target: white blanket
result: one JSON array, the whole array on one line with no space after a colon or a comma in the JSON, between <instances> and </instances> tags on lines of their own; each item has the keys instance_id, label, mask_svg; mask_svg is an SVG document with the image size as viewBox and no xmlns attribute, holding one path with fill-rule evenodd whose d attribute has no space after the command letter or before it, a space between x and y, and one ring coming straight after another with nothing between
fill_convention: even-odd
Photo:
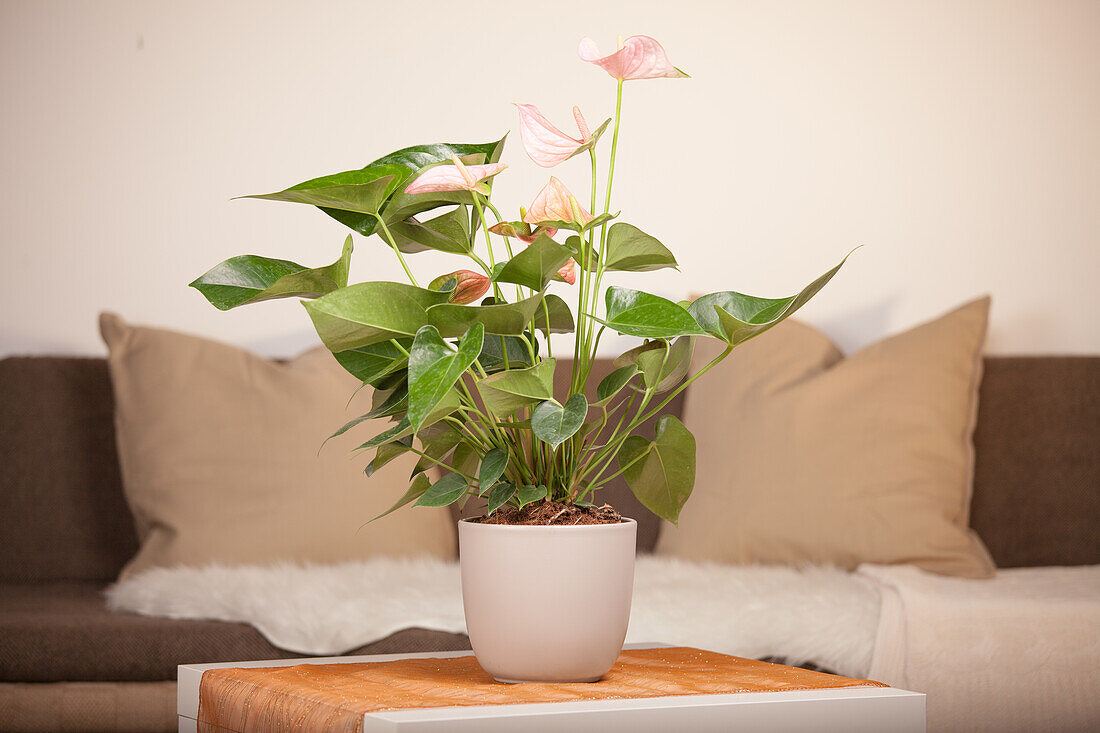
<instances>
[{"instance_id":1,"label":"white blanket","mask_svg":"<svg viewBox=\"0 0 1100 733\"><path fill-rule=\"evenodd\" d=\"M457 564L431 560L374 560L331 566L224 567L152 569L112 587L108 592L109 607L154 616L246 622L257 628L273 645L291 652L316 655L341 654L410 626L465 632ZM628 642L656 641L700 647L746 657L780 656L795 664L810 661L848 676L865 676L870 664L878 616L879 596L871 581L833 568L732 567L645 556L638 558Z\"/></svg>"},{"instance_id":2,"label":"white blanket","mask_svg":"<svg viewBox=\"0 0 1100 733\"><path fill-rule=\"evenodd\" d=\"M910 566L862 566L859 573L882 584L882 610L869 677L894 686L927 693L928 731L1100 731L1100 566L1009 569L986 581L935 576Z\"/></svg>"}]
</instances>

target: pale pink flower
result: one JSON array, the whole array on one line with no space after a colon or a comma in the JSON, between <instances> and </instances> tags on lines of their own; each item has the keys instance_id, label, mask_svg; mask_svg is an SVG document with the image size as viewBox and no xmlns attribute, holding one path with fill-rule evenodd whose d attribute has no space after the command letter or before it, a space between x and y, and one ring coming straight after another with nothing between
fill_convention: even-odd
<instances>
[{"instance_id":1,"label":"pale pink flower","mask_svg":"<svg viewBox=\"0 0 1100 733\"><path fill-rule=\"evenodd\" d=\"M536 106L527 104L518 104L521 140L526 153L538 165L544 167L552 167L572 157L583 150L591 139L592 135L578 107L573 106L573 112L580 134L580 139L574 138L561 131L542 115Z\"/></svg>"},{"instance_id":2,"label":"pale pink flower","mask_svg":"<svg viewBox=\"0 0 1100 733\"><path fill-rule=\"evenodd\" d=\"M660 43L648 36L631 36L624 41L620 41L618 50L610 55L601 57L594 41L587 37L581 40L578 49L578 53L581 59L599 66L613 77L622 80L687 77L687 75L672 65Z\"/></svg>"},{"instance_id":3,"label":"pale pink flower","mask_svg":"<svg viewBox=\"0 0 1100 733\"><path fill-rule=\"evenodd\" d=\"M486 193L488 189L481 182L498 174L506 168L507 164L499 163L476 165L464 165L457 156L452 156L453 165L437 165L426 170L421 174L405 189L405 193L412 194L465 190Z\"/></svg>"},{"instance_id":4,"label":"pale pink flower","mask_svg":"<svg viewBox=\"0 0 1100 733\"><path fill-rule=\"evenodd\" d=\"M436 277L428 286L432 289L438 289L452 279L456 281L455 288L450 297L450 302L462 304L469 304L481 298L488 290L491 283L488 277L470 270L460 270Z\"/></svg>"},{"instance_id":5,"label":"pale pink flower","mask_svg":"<svg viewBox=\"0 0 1100 733\"><path fill-rule=\"evenodd\" d=\"M558 276L570 285L575 285L577 276L576 273L576 264L575 260L571 259L557 271Z\"/></svg>"},{"instance_id":6,"label":"pale pink flower","mask_svg":"<svg viewBox=\"0 0 1100 733\"><path fill-rule=\"evenodd\" d=\"M580 206L576 199L560 180L552 176L549 181L537 195L523 218L524 222L534 224L550 221L574 222L583 225L593 220L592 216Z\"/></svg>"}]
</instances>

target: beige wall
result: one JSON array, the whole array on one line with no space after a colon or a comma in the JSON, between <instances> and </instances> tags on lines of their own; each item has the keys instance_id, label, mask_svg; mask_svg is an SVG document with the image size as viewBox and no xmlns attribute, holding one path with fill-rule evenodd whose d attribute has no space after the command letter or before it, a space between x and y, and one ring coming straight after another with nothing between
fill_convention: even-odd
<instances>
[{"instance_id":1,"label":"beige wall","mask_svg":"<svg viewBox=\"0 0 1100 733\"><path fill-rule=\"evenodd\" d=\"M389 150L422 141L489 139L516 126L511 102L533 102L564 126L574 102L596 123L612 111L614 85L604 74L576 60L575 43L586 34L611 47L617 32L654 34L693 79L628 83L616 207L678 252L684 271L623 279L671 295L730 288L763 295L788 295L860 243L867 245L804 315L851 349L982 293L994 294L992 352L1100 352L1100 43L1100 2L1078 2L640 2L497 3L421 2L113 2L0 2L0 217L4 272L0 298L0 352L101 353L94 314L108 307L130 319L206 333L276 354L310 342L308 319L292 301L219 314L184 284L222 258L247 251L321 264L334 258L344 234L340 226L306 207L229 199L363 164ZM548 175L527 161L513 143L495 200L514 211ZM353 277L400 279L400 271L380 245L361 239ZM586 163L578 159L556 170L576 191L587 191ZM449 260L428 255L423 272L443 272Z\"/></svg>"}]
</instances>

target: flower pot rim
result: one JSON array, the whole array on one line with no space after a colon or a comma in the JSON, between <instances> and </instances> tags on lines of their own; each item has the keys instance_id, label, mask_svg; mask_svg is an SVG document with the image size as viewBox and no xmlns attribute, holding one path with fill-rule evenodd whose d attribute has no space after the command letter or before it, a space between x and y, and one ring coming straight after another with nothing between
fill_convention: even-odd
<instances>
[{"instance_id":1,"label":"flower pot rim","mask_svg":"<svg viewBox=\"0 0 1100 733\"><path fill-rule=\"evenodd\" d=\"M592 531L622 529L637 524L637 520L627 517L622 517L622 522L581 525L521 525L487 524L473 521L474 518L464 518L459 520L459 524L465 524L472 527L480 527L492 531L518 531L541 530L579 531L588 530Z\"/></svg>"}]
</instances>

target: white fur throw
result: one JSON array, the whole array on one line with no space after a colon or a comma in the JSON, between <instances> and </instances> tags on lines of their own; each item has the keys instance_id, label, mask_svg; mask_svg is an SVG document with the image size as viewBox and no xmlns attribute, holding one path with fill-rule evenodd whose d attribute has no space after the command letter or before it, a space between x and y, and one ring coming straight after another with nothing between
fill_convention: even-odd
<instances>
[{"instance_id":1,"label":"white fur throw","mask_svg":"<svg viewBox=\"0 0 1100 733\"><path fill-rule=\"evenodd\" d=\"M208 619L250 623L274 645L292 652L314 655L340 654L412 626L455 632L465 632L457 563L432 560L375 560L329 566L291 565L151 569L107 589L108 605L112 609L180 619ZM879 615L879 594L871 581L834 568L734 567L644 556L638 558L628 642L658 641L699 647L746 657L777 656L795 664L810 661L845 675L864 677L869 670Z\"/></svg>"}]
</instances>

